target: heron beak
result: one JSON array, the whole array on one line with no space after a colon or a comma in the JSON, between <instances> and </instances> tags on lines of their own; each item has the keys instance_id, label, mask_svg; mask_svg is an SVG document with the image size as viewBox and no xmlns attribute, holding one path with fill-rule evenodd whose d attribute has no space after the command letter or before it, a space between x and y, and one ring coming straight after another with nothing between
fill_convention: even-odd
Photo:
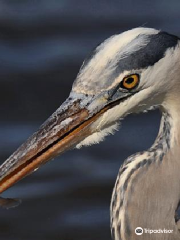
<instances>
[{"instance_id":1,"label":"heron beak","mask_svg":"<svg viewBox=\"0 0 180 240\"><path fill-rule=\"evenodd\" d=\"M60 154L76 146L80 142L95 131L91 126L93 122L97 120L110 106L104 107L95 113L90 112L87 107L82 107L81 100L68 100L46 121L40 128L37 132L36 132L23 144L0 166L0 193L1 193L32 172L48 161Z\"/></svg>"}]
</instances>

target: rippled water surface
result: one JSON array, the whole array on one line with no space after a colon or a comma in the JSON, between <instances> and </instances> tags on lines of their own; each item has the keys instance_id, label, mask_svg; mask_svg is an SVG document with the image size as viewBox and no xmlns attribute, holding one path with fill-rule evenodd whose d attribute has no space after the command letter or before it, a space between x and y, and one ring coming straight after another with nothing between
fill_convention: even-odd
<instances>
[{"instance_id":1,"label":"rippled water surface","mask_svg":"<svg viewBox=\"0 0 180 240\"><path fill-rule=\"evenodd\" d=\"M28 136L32 134L45 119L65 100L71 88L72 83L85 56L100 42L111 35L135 27L144 25L163 29L175 34L180 35L179 17L180 1L176 0L170 1L153 0L148 2L140 0L136 1L78 0L54 1L42 0L38 1L2 0L0 4L0 107L1 114L0 121L0 162L4 161ZM120 166L124 159L131 154L149 147L157 134L160 117L159 111L130 117L123 120L121 129L116 135L108 137L106 141L96 146L70 151L52 161L4 193L3 197L13 197L22 199L22 203L19 207L7 210L0 208L0 239L5 240L104 240L110 239L109 216L109 208L112 189Z\"/></svg>"}]
</instances>

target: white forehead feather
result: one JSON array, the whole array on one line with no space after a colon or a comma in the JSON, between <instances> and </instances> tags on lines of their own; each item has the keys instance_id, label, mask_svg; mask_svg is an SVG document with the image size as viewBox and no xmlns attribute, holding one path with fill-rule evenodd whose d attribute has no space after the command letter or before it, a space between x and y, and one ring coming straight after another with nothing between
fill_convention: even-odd
<instances>
[{"instance_id":1,"label":"white forehead feather","mask_svg":"<svg viewBox=\"0 0 180 240\"><path fill-rule=\"evenodd\" d=\"M96 62L97 64L102 65L106 65L110 59L114 59L114 56L118 54L116 53L120 53L122 54L121 58L123 58L124 54L128 54L128 52L131 52L136 51L147 43L147 38L145 37L151 35L156 34L160 31L150 28L137 28L130 30L117 35L113 35L113 36L107 39L101 44L97 47L97 53L91 60L88 65L90 65ZM134 40L137 36L142 35L143 33L144 37L143 39L141 38L137 43L136 41L134 45L129 45L127 49L126 47L127 45ZM122 50L125 49L125 51Z\"/></svg>"},{"instance_id":2,"label":"white forehead feather","mask_svg":"<svg viewBox=\"0 0 180 240\"><path fill-rule=\"evenodd\" d=\"M95 55L92 57L85 67L82 67L75 82L73 86L73 91L79 93L83 93L94 94L89 91L89 86L92 84L100 84L103 79L108 78L108 74L111 74L111 70L116 66L117 62L133 52L138 50L148 43L148 39L147 36L156 34L160 31L150 28L136 28L111 37L106 40L101 44L97 47ZM139 38L139 41L133 41L138 35L143 35L143 38Z\"/></svg>"}]
</instances>

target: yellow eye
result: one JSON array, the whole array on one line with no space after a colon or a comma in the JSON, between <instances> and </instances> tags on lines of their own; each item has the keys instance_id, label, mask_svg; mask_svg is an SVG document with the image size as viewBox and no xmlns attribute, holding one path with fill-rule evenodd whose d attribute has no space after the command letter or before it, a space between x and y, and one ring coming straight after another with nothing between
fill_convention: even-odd
<instances>
[{"instance_id":1,"label":"yellow eye","mask_svg":"<svg viewBox=\"0 0 180 240\"><path fill-rule=\"evenodd\" d=\"M129 90L133 89L134 88L138 85L139 81L139 75L137 74L134 74L130 75L124 78L122 82L121 83L121 87L126 89Z\"/></svg>"}]
</instances>

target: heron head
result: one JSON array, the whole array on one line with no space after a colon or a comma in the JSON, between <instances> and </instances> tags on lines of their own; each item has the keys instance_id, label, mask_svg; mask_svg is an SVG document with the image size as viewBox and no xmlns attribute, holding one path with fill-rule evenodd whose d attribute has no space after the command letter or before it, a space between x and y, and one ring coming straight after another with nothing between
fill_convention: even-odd
<instances>
[{"instance_id":1,"label":"heron head","mask_svg":"<svg viewBox=\"0 0 180 240\"><path fill-rule=\"evenodd\" d=\"M177 63L180 57L179 44L179 39L175 36L154 29L146 28L137 28L111 37L98 46L88 58L84 61L73 87L71 95L76 97L80 93L82 99L89 98L87 108L93 112L96 108L99 110L108 105L110 106L93 124L94 129L97 129L96 135L89 137L84 141L76 146L78 147L102 140L104 135L112 132L116 127L120 119L131 113L145 111L154 108L163 104L167 94L177 87L174 81L179 80L177 72Z\"/></svg>"},{"instance_id":2,"label":"heron head","mask_svg":"<svg viewBox=\"0 0 180 240\"><path fill-rule=\"evenodd\" d=\"M116 129L120 119L125 117L128 113L143 111L162 104L168 92L174 89L174 81L176 81L176 63L179 59L179 51L177 51L180 40L176 37L167 33L147 28L137 28L111 37L98 46L84 62L74 83L69 97L51 117L42 125L38 131L34 134L14 153L0 166L0 193L44 163L59 154L73 147L79 147L97 142Z\"/></svg>"}]
</instances>

